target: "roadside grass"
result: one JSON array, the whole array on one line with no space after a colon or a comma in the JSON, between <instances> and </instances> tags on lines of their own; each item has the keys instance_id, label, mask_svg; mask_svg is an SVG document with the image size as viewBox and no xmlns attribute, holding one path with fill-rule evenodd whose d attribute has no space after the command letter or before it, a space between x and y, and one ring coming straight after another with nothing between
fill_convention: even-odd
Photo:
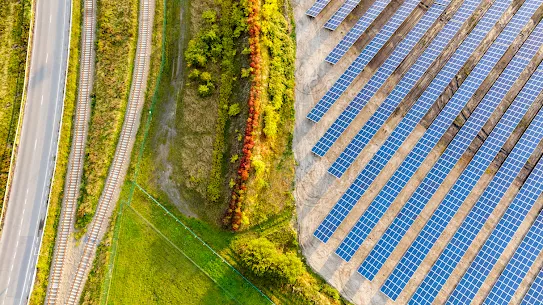
<instances>
[{"instance_id":1,"label":"roadside grass","mask_svg":"<svg viewBox=\"0 0 543 305\"><path fill-rule=\"evenodd\" d=\"M33 289L29 303L31 305L38 305L43 304L45 300L51 263L53 256L55 241L60 214L71 144L73 121L77 96L77 84L79 73L79 57L82 5L82 0L74 0L72 3L72 23L70 43L70 55L68 66L63 114L56 164L55 175L51 189L48 214L44 230L41 248L37 265L37 271Z\"/></svg>"},{"instance_id":2,"label":"roadside grass","mask_svg":"<svg viewBox=\"0 0 543 305\"><path fill-rule=\"evenodd\" d=\"M92 219L107 176L109 167L112 161L123 122L130 89L137 39L138 17L138 0L128 0L112 1L98 0L97 12L96 59L93 100L91 106L92 111L90 119L81 189L76 216L76 223L77 237L82 236L86 231L87 226Z\"/></svg>"},{"instance_id":3,"label":"roadside grass","mask_svg":"<svg viewBox=\"0 0 543 305\"><path fill-rule=\"evenodd\" d=\"M25 71L31 14L31 0L6 0L0 7L0 64L0 107L0 197L4 198L9 173L10 163L23 94L24 88ZM3 206L3 202L0 202L0 216Z\"/></svg>"}]
</instances>

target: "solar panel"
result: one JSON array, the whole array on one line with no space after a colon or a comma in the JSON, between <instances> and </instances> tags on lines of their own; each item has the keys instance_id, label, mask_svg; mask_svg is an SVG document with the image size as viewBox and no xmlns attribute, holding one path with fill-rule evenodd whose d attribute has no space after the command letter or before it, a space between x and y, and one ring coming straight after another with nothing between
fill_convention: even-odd
<instances>
[{"instance_id":1,"label":"solar panel","mask_svg":"<svg viewBox=\"0 0 543 305\"><path fill-rule=\"evenodd\" d=\"M443 11L445 7L441 5L433 5L417 24L400 43L386 61L381 65L376 73L372 76L368 82L355 98L335 121L324 135L313 148L312 151L319 156L323 156L339 136L354 119L367 102L383 84L405 58L428 29L433 24Z\"/></svg>"},{"instance_id":2,"label":"solar panel","mask_svg":"<svg viewBox=\"0 0 543 305\"><path fill-rule=\"evenodd\" d=\"M336 204L317 229L314 234L321 241L326 242L363 194L371 184L394 153L413 130L434 102L440 95L484 38L512 1L510 0L496 1L486 13L470 34L462 43L428 87L377 152Z\"/></svg>"},{"instance_id":3,"label":"solar panel","mask_svg":"<svg viewBox=\"0 0 543 305\"><path fill-rule=\"evenodd\" d=\"M362 275L372 279L382 264L423 208L426 202L453 168L508 91L527 63L523 55L530 57L535 54L535 50L530 52L529 43L525 45L496 82L452 141L410 199L406 204L385 234L386 241L381 241L378 247L385 243L390 251L381 252L379 263L369 260L364 263L360 269ZM351 258L373 228L414 174L437 143L452 121L450 116L447 122L442 121L446 116L440 114L392 176L355 225L351 231L340 245L336 253L347 260ZM471 75L477 80L468 78L464 84L469 87L461 87L441 113L445 113L453 107L456 99L469 99L483 77L478 72L485 72L475 68ZM482 64L491 64L484 56ZM395 239L389 240L387 234L394 235ZM507 139L500 136L499 140L503 142ZM380 247L374 251L381 251ZM492 65L487 68L492 70Z\"/></svg>"},{"instance_id":4,"label":"solar panel","mask_svg":"<svg viewBox=\"0 0 543 305\"><path fill-rule=\"evenodd\" d=\"M479 151L439 206L402 258L394 270L382 286L381 291L395 300L422 261L426 256L447 225L484 172L487 167L480 164L493 161L483 152L479 155ZM460 91L474 92L493 67L505 52L523 27L543 1L530 1L524 3L483 57L479 63L467 78L455 95L465 95ZM437 173L431 177L427 175L430 180L418 188L413 196L421 197L412 197L404 207L418 206L414 209L420 210L430 199L439 186L440 182L444 180L445 176L442 172L447 172L449 166L452 170L453 165L443 164L441 168L436 164L431 173L437 168ZM441 115L452 102L452 99L440 114ZM471 87L472 81L476 86Z\"/></svg>"},{"instance_id":5,"label":"solar panel","mask_svg":"<svg viewBox=\"0 0 543 305\"><path fill-rule=\"evenodd\" d=\"M331 0L316 0L316 1L313 5L305 14L311 17L315 17L319 14L330 1Z\"/></svg>"},{"instance_id":6,"label":"solar panel","mask_svg":"<svg viewBox=\"0 0 543 305\"><path fill-rule=\"evenodd\" d=\"M448 302L450 304L464 304L473 299L500 256L503 252L536 200L538 195L543 191L542 186L538 181L539 174L535 169L533 174L528 178L519 192L509 206L493 231L486 241L450 296ZM525 86L520 94L529 101L533 101L537 95L543 88L543 70L540 69L534 73L530 80ZM538 130L543 122L543 110L540 111L522 137L527 137L532 136L535 143L541 139L540 130ZM493 181L496 180L502 170L500 169ZM491 187L494 182L491 183L487 189ZM506 186L502 186L505 192ZM521 148L518 143L517 147Z\"/></svg>"},{"instance_id":7,"label":"solar panel","mask_svg":"<svg viewBox=\"0 0 543 305\"><path fill-rule=\"evenodd\" d=\"M447 65L442 69L423 94L418 100L407 115L410 119L408 120L404 119L396 129L405 129L402 134L396 134L394 140L387 141L383 146L392 151L391 155L385 157L389 158L402 144L405 139L411 132L443 90L453 78L480 42L486 36L487 28L491 26L486 22L488 18L496 17L493 11L498 10L493 6L485 15L447 63ZM369 136L365 130L361 130L357 136L353 139L334 163L328 171L336 177L341 177L345 171L349 168L376 131L370 131ZM392 112L394 108L390 107L387 114ZM378 130L382 124L380 124L374 127ZM385 165L388 159L380 162ZM406 91L403 96L407 95ZM378 169L377 174L381 171ZM387 118L383 118L383 121Z\"/></svg>"},{"instance_id":8,"label":"solar panel","mask_svg":"<svg viewBox=\"0 0 543 305\"><path fill-rule=\"evenodd\" d=\"M524 297L522 302L521 305L531 305L540 303L543 298L543 269L541 269L536 278L532 284L529 290Z\"/></svg>"},{"instance_id":9,"label":"solar panel","mask_svg":"<svg viewBox=\"0 0 543 305\"><path fill-rule=\"evenodd\" d=\"M339 159L347 158L351 155L356 155L350 153L350 146L362 150L365 146L411 89L458 31L461 26L479 5L481 1L465 1L450 20L437 35L432 42L379 107L356 136L352 143L357 143L348 146ZM357 95L316 144L311 151L320 156L324 156L347 127L356 117L367 103L401 62L394 59L396 57L393 53L388 60L394 60L391 64L384 63L368 83ZM329 172L339 178L344 172L343 168L337 169L333 166ZM395 51L402 50L401 43ZM412 32L416 31L419 26L415 26ZM402 55L403 59L408 54ZM408 37L401 42L404 43Z\"/></svg>"},{"instance_id":10,"label":"solar panel","mask_svg":"<svg viewBox=\"0 0 543 305\"><path fill-rule=\"evenodd\" d=\"M338 44L325 59L328 62L332 64L336 64L341 58L358 39L365 31L390 2L390 0L376 0L370 7L366 12L356 23L342 39Z\"/></svg>"},{"instance_id":11,"label":"solar panel","mask_svg":"<svg viewBox=\"0 0 543 305\"><path fill-rule=\"evenodd\" d=\"M478 200L419 287L411 299L410 304L427 304L433 302L440 290L475 238L482 228L484 224L518 174L529 157L543 137L543 131L540 127L543 122L543 115L540 115L532 124L530 129L525 133L519 142ZM494 159L507 138L512 132L539 92L527 89L520 93L522 100L518 97L501 120L485 143L494 142L479 150L486 149L481 153L490 155L487 159ZM528 191L526 186L517 196L520 200L514 200L507 210L518 214L519 209L527 213L532 205L543 190L543 184L540 188L532 185ZM543 74L539 73L537 83L543 88L542 78ZM540 31L540 44L543 40L542 30ZM476 160L478 166L485 166L491 163L481 164ZM507 236L501 231L502 240ZM484 277L476 280L483 281ZM533 196L525 193L530 192Z\"/></svg>"},{"instance_id":12,"label":"solar panel","mask_svg":"<svg viewBox=\"0 0 543 305\"><path fill-rule=\"evenodd\" d=\"M349 14L350 14L353 9L359 4L360 0L346 0L342 5L338 11L325 23L324 27L330 30L335 30L347 16Z\"/></svg>"},{"instance_id":13,"label":"solar panel","mask_svg":"<svg viewBox=\"0 0 543 305\"><path fill-rule=\"evenodd\" d=\"M543 224L543 213L540 212L537 218L520 244L511 258L487 297L483 303L489 305L502 304L509 304L509 302L533 263L543 249ZM543 175L538 175L538 183L543 183ZM537 301L535 304L542 303Z\"/></svg>"},{"instance_id":14,"label":"solar panel","mask_svg":"<svg viewBox=\"0 0 543 305\"><path fill-rule=\"evenodd\" d=\"M308 119L318 122L335 101L339 98L347 88L361 72L369 62L378 52L381 48L395 32L410 14L420 1L416 0L406 0L395 13L392 17L381 30L359 55L328 91L324 96L310 112L307 116Z\"/></svg>"}]
</instances>

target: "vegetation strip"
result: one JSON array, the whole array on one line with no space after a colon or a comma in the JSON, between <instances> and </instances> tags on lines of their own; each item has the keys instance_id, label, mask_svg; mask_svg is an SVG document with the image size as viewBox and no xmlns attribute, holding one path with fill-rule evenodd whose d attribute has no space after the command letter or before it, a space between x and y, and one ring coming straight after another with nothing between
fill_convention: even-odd
<instances>
[{"instance_id":1,"label":"vegetation strip","mask_svg":"<svg viewBox=\"0 0 543 305\"><path fill-rule=\"evenodd\" d=\"M3 218L4 205L7 201L6 191L16 148L15 141L24 100L26 81L26 73L31 47L28 43L32 34L30 30L32 26L32 0L9 0L0 7L0 62L5 63L0 69L0 173L0 198L4 198L0 205L0 232Z\"/></svg>"},{"instance_id":2,"label":"vegetation strip","mask_svg":"<svg viewBox=\"0 0 543 305\"><path fill-rule=\"evenodd\" d=\"M230 225L233 230L237 231L240 227L242 220L242 204L247 187L246 182L249 178L249 172L251 168L252 152L254 145L254 129L258 129L261 88L261 75L260 34L260 26L258 21L260 6L260 0L250 0L248 8L249 14L247 22L249 29L250 61L250 70L253 78L248 102L249 112L245 128L245 134L242 152L242 157L237 174L238 174L232 193L229 206L224 221L225 225Z\"/></svg>"}]
</instances>

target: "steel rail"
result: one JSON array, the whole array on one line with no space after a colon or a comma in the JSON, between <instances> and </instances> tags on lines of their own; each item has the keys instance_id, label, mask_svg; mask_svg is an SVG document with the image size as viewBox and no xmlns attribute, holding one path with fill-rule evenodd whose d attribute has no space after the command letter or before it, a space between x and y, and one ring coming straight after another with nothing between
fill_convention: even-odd
<instances>
[{"instance_id":1,"label":"steel rail","mask_svg":"<svg viewBox=\"0 0 543 305\"><path fill-rule=\"evenodd\" d=\"M100 198L96 212L90 228L85 238L85 242L82 256L73 279L66 304L78 304L80 296L86 280L86 276L91 266L98 245L100 241L100 234L107 222L111 205L114 204L125 174L127 170L134 139L137 131L146 88L147 74L150 54L149 50L152 30L151 0L142 0L140 3L139 30L134 69L132 79L132 85L125 117L113 161L109 170L103 192Z\"/></svg>"},{"instance_id":2,"label":"steel rail","mask_svg":"<svg viewBox=\"0 0 543 305\"><path fill-rule=\"evenodd\" d=\"M58 228L53 259L45 304L55 304L58 299L58 293L60 288L68 241L73 230L73 226L77 205L83 168L90 110L91 98L91 94L93 86L94 62L94 48L96 17L96 0L85 0L84 5L79 77L78 96L73 131L73 135L67 173L67 177L64 188L64 195Z\"/></svg>"}]
</instances>

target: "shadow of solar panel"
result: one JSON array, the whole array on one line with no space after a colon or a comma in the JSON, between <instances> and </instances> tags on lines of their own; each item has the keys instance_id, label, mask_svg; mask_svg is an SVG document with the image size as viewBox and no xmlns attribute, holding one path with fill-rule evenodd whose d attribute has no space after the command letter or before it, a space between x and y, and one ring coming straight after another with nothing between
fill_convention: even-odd
<instances>
[{"instance_id":1,"label":"shadow of solar panel","mask_svg":"<svg viewBox=\"0 0 543 305\"><path fill-rule=\"evenodd\" d=\"M333 16L325 23L324 27L330 30L335 30L344 20L360 2L360 0L346 0L342 5L339 10L335 12Z\"/></svg>"},{"instance_id":2,"label":"shadow of solar panel","mask_svg":"<svg viewBox=\"0 0 543 305\"><path fill-rule=\"evenodd\" d=\"M313 5L305 14L311 17L315 17L319 14L321 13L321 12L326 6L330 1L331 0L317 0Z\"/></svg>"}]
</instances>

